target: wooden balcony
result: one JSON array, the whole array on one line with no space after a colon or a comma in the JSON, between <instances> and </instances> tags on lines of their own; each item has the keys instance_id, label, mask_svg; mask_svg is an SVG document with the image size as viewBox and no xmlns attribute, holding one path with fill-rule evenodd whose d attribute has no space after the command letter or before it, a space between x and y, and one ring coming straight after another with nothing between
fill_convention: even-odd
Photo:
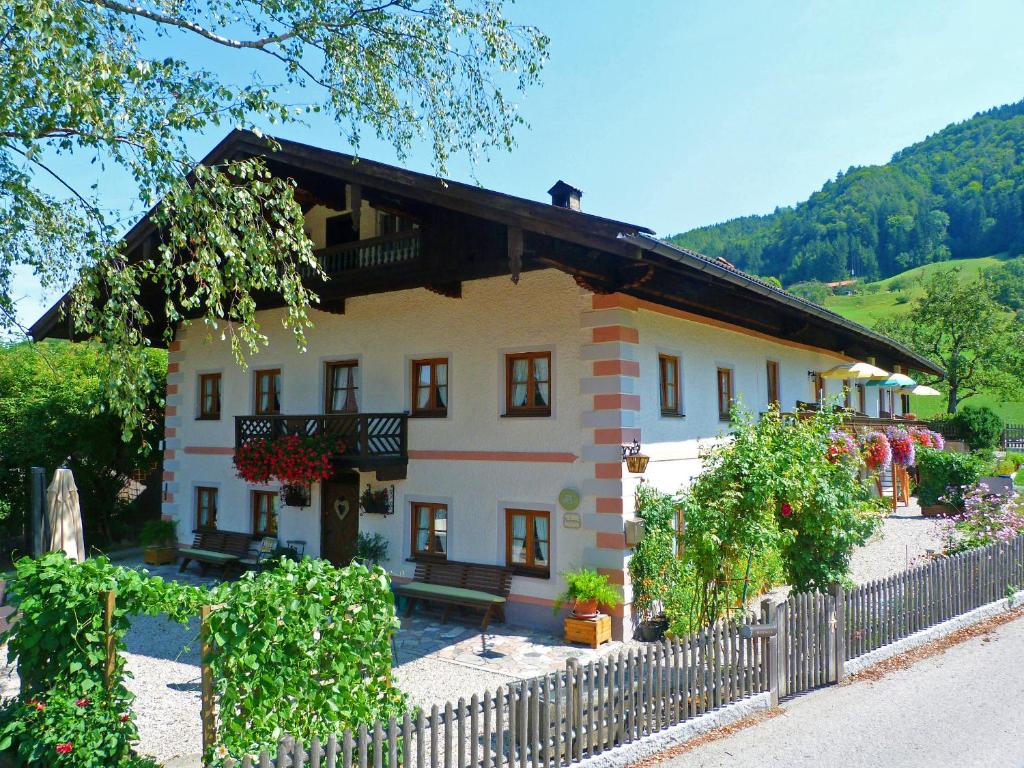
<instances>
[{"instance_id":1,"label":"wooden balcony","mask_svg":"<svg viewBox=\"0 0 1024 768\"><path fill-rule=\"evenodd\" d=\"M279 437L289 435L304 437L327 436L343 440L346 447L345 452L334 455L333 462L337 470L352 469L363 471L375 471L379 480L396 480L406 478L408 459L408 416L404 413L354 413L348 414L280 415L235 416L235 443L237 448L254 439Z\"/></svg>"},{"instance_id":2,"label":"wooden balcony","mask_svg":"<svg viewBox=\"0 0 1024 768\"><path fill-rule=\"evenodd\" d=\"M412 263L418 260L420 255L420 234L418 230L412 230L331 246L315 252L325 273L330 277L354 271L380 268Z\"/></svg>"},{"instance_id":3,"label":"wooden balcony","mask_svg":"<svg viewBox=\"0 0 1024 768\"><path fill-rule=\"evenodd\" d=\"M843 426L849 431L859 432L874 431L883 431L888 427L901 427L908 430L913 427L928 427L928 423L924 421L915 419L907 419L900 417L873 417L851 413L841 413ZM817 412L809 410L800 410L795 412L785 413L781 415L804 419L811 418Z\"/></svg>"}]
</instances>

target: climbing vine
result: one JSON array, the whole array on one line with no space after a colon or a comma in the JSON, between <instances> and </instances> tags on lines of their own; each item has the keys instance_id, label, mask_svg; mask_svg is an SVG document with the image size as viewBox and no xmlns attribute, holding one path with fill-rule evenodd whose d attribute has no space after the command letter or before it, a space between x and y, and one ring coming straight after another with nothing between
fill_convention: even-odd
<instances>
[{"instance_id":1,"label":"climbing vine","mask_svg":"<svg viewBox=\"0 0 1024 768\"><path fill-rule=\"evenodd\" d=\"M281 561L275 568L209 589L185 585L115 565L102 556L78 564L56 552L37 559L18 560L9 593L22 614L6 633L9 661L16 663L21 682L20 697L5 701L0 713L0 752L12 747L28 768L140 768L154 764L131 751L139 735L132 707L134 696L125 686L125 635L135 614L165 615L185 625L205 605L213 607L206 630L213 647L206 659L213 674L219 707L217 762L274 747L284 733L305 739L325 736L404 712L405 695L391 684L390 636L398 624L385 571L356 564L340 569L320 560ZM116 597L108 628L102 596L111 590ZM107 642L113 647L112 665L108 667Z\"/></svg>"}]
</instances>

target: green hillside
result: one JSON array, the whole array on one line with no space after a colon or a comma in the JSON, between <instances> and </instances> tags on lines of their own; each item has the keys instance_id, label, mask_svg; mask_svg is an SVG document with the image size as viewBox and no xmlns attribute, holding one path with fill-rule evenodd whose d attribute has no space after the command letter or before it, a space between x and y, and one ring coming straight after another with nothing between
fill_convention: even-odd
<instances>
[{"instance_id":1,"label":"green hillside","mask_svg":"<svg viewBox=\"0 0 1024 768\"><path fill-rule=\"evenodd\" d=\"M969 259L1007 251L1015 255L1024 252L1024 102L996 108L949 126L922 141L900 151L884 166L854 167L837 175L806 201L763 216L749 216L679 234L669 240L714 257L722 256L750 273L780 278L786 285L806 280L837 281L853 275L871 280L892 276L912 268L950 259Z\"/></svg>"},{"instance_id":2,"label":"green hillside","mask_svg":"<svg viewBox=\"0 0 1024 768\"><path fill-rule=\"evenodd\" d=\"M936 270L960 268L962 279L972 280L983 270L997 266L1005 260L1004 255L944 261L915 268L898 275L867 285L879 287L865 292L863 284L852 288L861 292L850 295L832 295L825 302L826 307L846 317L869 327L873 327L877 321L887 316L905 311L911 306L912 300L923 293L918 281Z\"/></svg>"}]
</instances>

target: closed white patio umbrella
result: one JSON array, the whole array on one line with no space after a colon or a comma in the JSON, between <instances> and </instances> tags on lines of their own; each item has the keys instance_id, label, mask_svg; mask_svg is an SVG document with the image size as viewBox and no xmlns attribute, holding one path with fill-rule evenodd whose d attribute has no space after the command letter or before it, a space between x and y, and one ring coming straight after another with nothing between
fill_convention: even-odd
<instances>
[{"instance_id":1,"label":"closed white patio umbrella","mask_svg":"<svg viewBox=\"0 0 1024 768\"><path fill-rule=\"evenodd\" d=\"M78 490L75 484L72 472L66 468L58 468L47 491L47 511L51 535L49 545L49 551L63 551L70 558L78 562L83 562L85 558L84 540Z\"/></svg>"}]
</instances>

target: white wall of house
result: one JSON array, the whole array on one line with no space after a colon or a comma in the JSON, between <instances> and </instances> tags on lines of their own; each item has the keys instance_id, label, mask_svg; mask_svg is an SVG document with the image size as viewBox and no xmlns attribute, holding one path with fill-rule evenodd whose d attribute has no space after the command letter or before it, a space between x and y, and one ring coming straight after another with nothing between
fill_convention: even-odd
<instances>
[{"instance_id":1,"label":"white wall of house","mask_svg":"<svg viewBox=\"0 0 1024 768\"><path fill-rule=\"evenodd\" d=\"M420 288L347 300L344 315L314 312L306 353L300 353L281 321L282 311L262 311L259 316L270 345L249 360L249 371L233 364L226 341L206 338L205 328L197 323L180 332L181 350L175 353L178 413L167 422L177 430L172 467L177 494L164 511L178 518L180 539L189 541L194 524L196 485L219 487L218 527L226 530L251 531L250 491L260 489L236 478L229 450L234 444L234 416L253 413L253 371L266 368L282 369L282 414L313 414L323 412L326 361L359 359L359 409L364 412L400 412L410 409L412 359L446 356L449 360L449 401L447 418L409 420L409 452L520 451L578 456L583 442L582 413L589 407L580 395L580 381L589 365L580 359L582 313L591 297L561 271L525 273L517 287L506 277L464 283L462 299L450 299ZM557 572L583 564L583 550L594 545L594 531L563 528L557 504L559 492L566 487L580 488L594 468L581 462L464 460L441 456L437 459L410 459L407 479L395 481L396 515L388 517L362 515L359 529L383 534L391 541L387 569L401 575L411 575L411 501L446 501L450 511L449 558L504 564L505 507L550 510L553 562L551 580L516 576L512 591L526 602L551 600L562 588ZM552 353L553 396L551 417L504 417L505 353L547 349ZM306 540L306 553L319 554L319 488L314 486L311 507L281 509L279 538ZM220 421L196 421L198 374L221 372L224 402ZM373 473L362 473L360 486L389 487L393 482L377 482Z\"/></svg>"}]
</instances>

